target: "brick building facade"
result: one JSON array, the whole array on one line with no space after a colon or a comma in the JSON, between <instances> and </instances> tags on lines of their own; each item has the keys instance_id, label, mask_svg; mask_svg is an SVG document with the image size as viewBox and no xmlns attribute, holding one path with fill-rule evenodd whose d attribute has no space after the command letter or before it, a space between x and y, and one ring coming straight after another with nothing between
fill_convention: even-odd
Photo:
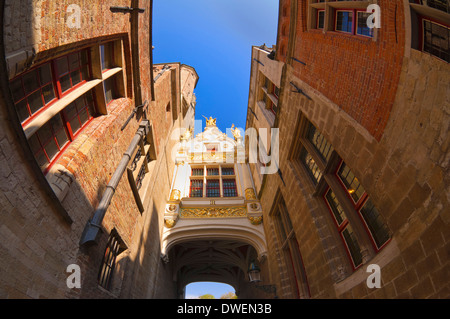
<instances>
[{"instance_id":1,"label":"brick building facade","mask_svg":"<svg viewBox=\"0 0 450 319\"><path fill-rule=\"evenodd\" d=\"M450 72L448 52L449 5L439 1L365 1L308 1L280 0L277 48L253 47L247 128L279 128L279 174L262 175L259 169L273 163L260 158L251 168L263 210L269 258L261 265L267 273L265 281L277 285L281 298L449 298L449 292L449 205L448 201L449 175L448 169ZM381 7L380 28L370 29L365 23L369 15L365 10L373 2ZM372 264L379 265L381 274L381 288L369 288L367 268ZM271 153L270 141L264 141L264 147ZM436 34L442 34L442 41L438 42Z\"/></svg>"},{"instance_id":2,"label":"brick building facade","mask_svg":"<svg viewBox=\"0 0 450 319\"><path fill-rule=\"evenodd\" d=\"M0 157L2 169L0 188L1 215L0 230L1 246L0 298L172 298L177 296L177 285L171 285L170 274L160 260L159 238L163 225L165 197L169 190L174 164L170 159L173 144L179 141L171 135L193 120L195 97L193 92L199 77L192 67L176 63L167 65L164 74L152 60L152 1L116 1L113 7L109 1L0 1L1 32ZM66 268L73 264L80 266L81 289L69 289L66 280L70 274ZM128 160L116 183L112 181L124 159ZM99 211L111 190L113 194L103 215ZM94 243L89 232L98 232ZM134 148L130 147L133 141L138 141Z\"/></svg>"}]
</instances>

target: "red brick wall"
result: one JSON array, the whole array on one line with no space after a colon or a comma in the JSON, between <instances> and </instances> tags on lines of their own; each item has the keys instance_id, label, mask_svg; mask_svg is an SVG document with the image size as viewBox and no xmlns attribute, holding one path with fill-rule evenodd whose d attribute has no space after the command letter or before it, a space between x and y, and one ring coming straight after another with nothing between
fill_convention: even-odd
<instances>
[{"instance_id":1,"label":"red brick wall","mask_svg":"<svg viewBox=\"0 0 450 319\"><path fill-rule=\"evenodd\" d=\"M329 31L325 34L320 30L306 30L307 5L305 1L297 1L297 19L295 23L296 40L293 56L306 64L306 66L294 61L286 61L294 67L294 74L315 89L321 92L364 127L379 141L382 136L394 101L403 59L405 38L403 1L395 0L381 0L377 2L381 8L381 24L376 41L368 38ZM278 42L279 47L285 44L285 37L281 37ZM281 8L288 4L291 0L281 1ZM283 27L286 18L281 18L279 28ZM283 57L279 55L280 60L284 61Z\"/></svg>"}]
</instances>

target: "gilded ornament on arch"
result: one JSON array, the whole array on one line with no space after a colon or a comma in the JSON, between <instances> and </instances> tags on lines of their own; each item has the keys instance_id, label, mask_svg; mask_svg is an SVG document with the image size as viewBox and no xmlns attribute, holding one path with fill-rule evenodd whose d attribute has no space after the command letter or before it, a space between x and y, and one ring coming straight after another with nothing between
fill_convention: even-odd
<instances>
[{"instance_id":1,"label":"gilded ornament on arch","mask_svg":"<svg viewBox=\"0 0 450 319\"><path fill-rule=\"evenodd\" d=\"M201 208L185 208L181 209L180 217L185 218L219 218L242 217L247 217L247 212L246 207L205 207Z\"/></svg>"},{"instance_id":2,"label":"gilded ornament on arch","mask_svg":"<svg viewBox=\"0 0 450 319\"><path fill-rule=\"evenodd\" d=\"M260 225L262 223L263 217L264 216L259 216L255 217L249 216L248 218L250 221L252 225Z\"/></svg>"},{"instance_id":3,"label":"gilded ornament on arch","mask_svg":"<svg viewBox=\"0 0 450 319\"><path fill-rule=\"evenodd\" d=\"M179 190L173 189L171 193L170 198L171 201L177 201L181 200L181 192Z\"/></svg>"},{"instance_id":4,"label":"gilded ornament on arch","mask_svg":"<svg viewBox=\"0 0 450 319\"><path fill-rule=\"evenodd\" d=\"M255 192L253 188L249 188L245 190L245 196L246 200L256 200L257 198Z\"/></svg>"},{"instance_id":5,"label":"gilded ornament on arch","mask_svg":"<svg viewBox=\"0 0 450 319\"><path fill-rule=\"evenodd\" d=\"M173 228L175 225L175 220L173 219L165 219L165 226L168 228Z\"/></svg>"}]
</instances>

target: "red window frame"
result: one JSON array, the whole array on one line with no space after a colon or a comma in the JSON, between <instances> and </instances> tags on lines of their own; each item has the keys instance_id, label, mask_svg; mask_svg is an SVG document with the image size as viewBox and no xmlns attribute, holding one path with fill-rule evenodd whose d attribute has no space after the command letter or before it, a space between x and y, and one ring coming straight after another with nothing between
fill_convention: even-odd
<instances>
[{"instance_id":1,"label":"red window frame","mask_svg":"<svg viewBox=\"0 0 450 319\"><path fill-rule=\"evenodd\" d=\"M234 167L223 167L221 168L222 172L223 177L224 176L228 176L235 175ZM231 175L230 173L231 171Z\"/></svg>"},{"instance_id":2,"label":"red window frame","mask_svg":"<svg viewBox=\"0 0 450 319\"><path fill-rule=\"evenodd\" d=\"M95 99L93 95L94 91L90 91L85 94L77 99L65 108L62 112L64 121L68 131L71 141L73 141L83 129L93 118L95 114ZM78 129L74 131L71 121L76 119L79 125ZM71 107L75 109L75 113L70 117L69 112ZM82 120L83 112L87 118L85 121ZM91 100L89 103L88 95L91 95ZM83 102L82 104L78 104L79 100Z\"/></svg>"},{"instance_id":3,"label":"red window frame","mask_svg":"<svg viewBox=\"0 0 450 319\"><path fill-rule=\"evenodd\" d=\"M13 78L9 81L10 86L19 79L22 87L23 97L17 99L13 96L14 101L16 108L19 103L26 101L27 104L26 108L29 116L21 122L23 127L27 125L35 118L44 111L46 110L57 101L71 92L92 78L91 57L89 49L83 49L71 53L36 66L30 70ZM71 87L62 93L60 79L78 70L81 81L74 86L72 84L72 80L69 75L69 80ZM40 90L42 106L33 113L31 110L28 98ZM24 84L24 78L35 71L36 76L36 80L38 87L27 93ZM45 83L41 83L41 71L46 66L50 66L51 76L51 81ZM57 65L57 61L66 59L68 71L58 76ZM44 93L43 89L49 85L52 84L54 98L47 102ZM75 54L79 54L80 58L77 68L70 68L69 63L69 57ZM82 64L81 53L86 52L86 60L84 64ZM84 78L82 70L85 66L86 74L87 78ZM18 112L19 118L21 116Z\"/></svg>"},{"instance_id":4,"label":"red window frame","mask_svg":"<svg viewBox=\"0 0 450 319\"><path fill-rule=\"evenodd\" d=\"M20 119L21 116L17 110L19 119L24 127L27 124L35 117L39 114L50 105L57 99L57 94L55 84L53 80L53 72L51 62L47 62L36 67L31 70L13 78L10 82L10 86L15 82L20 81L21 93L23 96L19 98L13 97L14 103L17 109L17 106L19 103L26 102L26 110L28 114L27 118L23 120ZM32 113L29 100L31 96L40 91L40 96L42 105L39 109ZM33 73L35 74L35 79L37 84L37 88L33 89L27 93L24 83L24 78ZM51 80L45 83L41 83L42 76L41 75L42 69L47 66L50 67L50 72ZM45 103L44 88L48 86L52 84L52 89L54 97L49 101Z\"/></svg>"},{"instance_id":5,"label":"red window frame","mask_svg":"<svg viewBox=\"0 0 450 319\"><path fill-rule=\"evenodd\" d=\"M220 180L218 179L208 179L206 182L206 197L220 197Z\"/></svg>"},{"instance_id":6,"label":"red window frame","mask_svg":"<svg viewBox=\"0 0 450 319\"><path fill-rule=\"evenodd\" d=\"M219 176L219 169L218 167L215 167L211 168L207 168L207 176ZM214 148L213 152L215 150Z\"/></svg>"},{"instance_id":7,"label":"red window frame","mask_svg":"<svg viewBox=\"0 0 450 319\"><path fill-rule=\"evenodd\" d=\"M346 195L349 199L363 224L366 231L369 236L372 246L376 252L380 251L390 242L391 238L390 238L384 243L379 247L378 246L372 233L365 219L362 215L361 210L366 204L369 196L363 187L364 191L360 198L356 202L353 198L349 192L347 187L339 175L339 172L343 164L347 165L342 159L341 162L338 166L337 170L335 171L335 175L340 185L344 188Z\"/></svg>"},{"instance_id":8,"label":"red window frame","mask_svg":"<svg viewBox=\"0 0 450 319\"><path fill-rule=\"evenodd\" d=\"M368 13L366 11L366 10L361 9L347 8L340 8L334 10L334 26L333 30L340 33L352 35L359 36L367 38L373 38L373 34L372 32L372 36L369 36L357 33L358 21L358 12ZM340 30L337 29L337 18L338 12L351 12L352 14L352 30L351 32Z\"/></svg>"},{"instance_id":9,"label":"red window frame","mask_svg":"<svg viewBox=\"0 0 450 319\"><path fill-rule=\"evenodd\" d=\"M52 60L53 67L54 73L53 73L56 84L58 94L59 98L63 97L78 87L87 82L87 80L91 78L91 71L90 54L89 49L83 49ZM63 91L62 89L61 78L68 76L70 87ZM59 70L59 61L66 61L67 71ZM72 74L78 74L80 82L73 84ZM77 65L75 66L71 63L70 58L75 55L77 55ZM82 53L86 53L86 61L83 63ZM86 71L86 77L83 76L83 71L84 67Z\"/></svg>"},{"instance_id":10,"label":"red window frame","mask_svg":"<svg viewBox=\"0 0 450 319\"><path fill-rule=\"evenodd\" d=\"M331 191L334 193L332 189L328 187L323 194L323 198L329 211L331 215L337 230L344 245L346 253L351 263L353 270L358 270L356 269L360 268L363 264L362 260L357 266L353 258L350 249L346 240L343 234L346 229L350 226L352 228L346 215L345 218L341 218L344 219L339 223L328 200L327 196L329 191ZM345 215L345 210L344 213Z\"/></svg>"},{"instance_id":11,"label":"red window frame","mask_svg":"<svg viewBox=\"0 0 450 319\"><path fill-rule=\"evenodd\" d=\"M71 141L69 135L67 131L60 113L59 113L45 124L35 133L30 137L30 140L35 138L37 143L35 146L37 146L36 150L30 142L30 147L32 148L33 154L37 160L39 156L39 153L43 153L49 165L42 166L38 163L41 167L44 172L44 176L46 174L65 149L67 148ZM58 150L51 158L45 148L52 142L55 144ZM46 127L50 130L50 134L49 138L45 140L40 134L40 130ZM65 134L66 140L63 145L60 145L57 136L62 130ZM59 121L61 122L62 126L56 130L52 122L55 117L58 117Z\"/></svg>"},{"instance_id":12,"label":"red window frame","mask_svg":"<svg viewBox=\"0 0 450 319\"><path fill-rule=\"evenodd\" d=\"M192 168L191 171L191 176L203 176L204 174L204 168Z\"/></svg>"},{"instance_id":13,"label":"red window frame","mask_svg":"<svg viewBox=\"0 0 450 319\"><path fill-rule=\"evenodd\" d=\"M223 190L223 196L226 197L237 197L238 195L236 183L236 180L234 179L224 179L222 180Z\"/></svg>"},{"instance_id":14,"label":"red window frame","mask_svg":"<svg viewBox=\"0 0 450 319\"><path fill-rule=\"evenodd\" d=\"M189 197L194 198L199 198L203 197L203 180L199 179L192 179L190 182L190 192ZM199 191L199 192L201 196L194 196L194 192L192 191ZM199 184L196 184L197 183Z\"/></svg>"}]
</instances>

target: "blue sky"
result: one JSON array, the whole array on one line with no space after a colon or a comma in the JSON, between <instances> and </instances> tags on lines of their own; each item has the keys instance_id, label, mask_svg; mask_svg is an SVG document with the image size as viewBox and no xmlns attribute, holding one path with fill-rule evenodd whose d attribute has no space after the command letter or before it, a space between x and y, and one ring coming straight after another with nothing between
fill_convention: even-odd
<instances>
[{"instance_id":1,"label":"blue sky","mask_svg":"<svg viewBox=\"0 0 450 319\"><path fill-rule=\"evenodd\" d=\"M203 120L203 128L206 120L201 115L217 117L217 126L224 132L234 124L244 130L247 112L252 45L260 45L265 44L270 47L276 43L276 35L278 19L278 0L154 0L153 17L153 47L154 63L180 62L194 67L199 75L199 81L195 91L197 97L196 120ZM217 298L228 292L235 292L231 286L215 283L196 283L188 285L186 294L188 298L196 297L207 293L212 294ZM196 128L196 132L200 132L200 128Z\"/></svg>"},{"instance_id":2,"label":"blue sky","mask_svg":"<svg viewBox=\"0 0 450 319\"><path fill-rule=\"evenodd\" d=\"M200 296L207 294L213 295L216 299L220 299L220 297L230 292L235 293L235 291L233 287L229 285L219 283L209 282L198 282L189 284L186 288L186 299L196 299Z\"/></svg>"},{"instance_id":3,"label":"blue sky","mask_svg":"<svg viewBox=\"0 0 450 319\"><path fill-rule=\"evenodd\" d=\"M261 45L265 43L270 47L276 43L276 35L278 19L278 0L154 0L153 17L153 29L154 63L175 62L180 62L194 67L199 75L199 82L195 91L197 98L196 119L205 121L202 115L217 117L217 126L224 132L234 123L237 127L245 128L248 99L252 45Z\"/></svg>"}]
</instances>

